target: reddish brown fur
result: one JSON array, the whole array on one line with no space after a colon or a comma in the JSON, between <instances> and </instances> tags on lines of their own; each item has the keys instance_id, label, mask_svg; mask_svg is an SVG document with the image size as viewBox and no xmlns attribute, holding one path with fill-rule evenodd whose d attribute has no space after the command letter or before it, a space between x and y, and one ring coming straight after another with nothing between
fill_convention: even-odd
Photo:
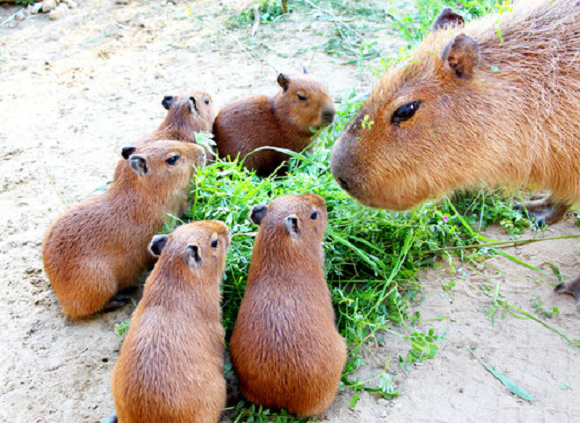
<instances>
[{"instance_id":1,"label":"reddish brown fur","mask_svg":"<svg viewBox=\"0 0 580 423\"><path fill-rule=\"evenodd\" d=\"M199 91L192 91L176 96L165 96L173 98L165 118L157 130L147 135L135 143L136 146L141 146L161 140L169 140L195 143L194 133L202 131L210 132L215 118L215 113L213 101L210 95ZM195 97L197 110L192 105L189 97ZM205 151L208 158L213 156L212 151ZM119 169L115 169L114 180L118 175ZM205 103L209 100L209 104Z\"/></svg>"},{"instance_id":2,"label":"reddish brown fur","mask_svg":"<svg viewBox=\"0 0 580 423\"><path fill-rule=\"evenodd\" d=\"M142 146L127 160L121 161L117 168L119 173L109 190L99 197L86 200L66 211L53 221L45 236L43 246L43 258L45 270L52 284L64 313L73 317L85 316L101 310L116 292L130 285L152 260L146 249L148 243L153 235L161 230L166 212L176 215L182 213L188 196L188 187L196 166L203 166L205 159L204 148L193 144L170 141L160 141L154 144ZM131 168L131 158L146 157L148 170L144 176L139 175ZM165 160L178 154L182 156L174 166L169 166Z\"/></svg>"},{"instance_id":3,"label":"reddish brown fur","mask_svg":"<svg viewBox=\"0 0 580 423\"><path fill-rule=\"evenodd\" d=\"M454 188L468 188L484 184L517 186L531 184L551 190L553 203L565 210L580 199L580 5L577 0L543 0L531 6L529 1L521 1L515 11L501 16L499 25L504 42L500 44L495 25L497 15L469 23L462 27L436 31L428 35L404 67L393 67L384 75L357 117L333 147L332 172L350 194L366 205L396 210L408 209L430 198L436 198ZM395 126L391 120L394 112L400 107L414 101L421 101L420 107L412 118ZM370 130L361 128L360 121L366 114L375 123ZM473 45L471 38L479 45L479 62Z\"/></svg>"},{"instance_id":4,"label":"reddish brown fur","mask_svg":"<svg viewBox=\"0 0 580 423\"><path fill-rule=\"evenodd\" d=\"M226 225L218 221L201 221L182 226L169 236L152 273L147 280L143 297L131 319L130 328L122 346L119 357L112 374L112 390L119 423L194 423L217 422L226 402L226 384L223 375L224 364L223 359L224 331L221 321L220 286L225 266L225 257L229 244L229 237ZM193 244L199 248L200 263L196 263L188 251L188 246ZM215 247L211 245L215 240L219 241Z\"/></svg>"},{"instance_id":5,"label":"reddish brown fur","mask_svg":"<svg viewBox=\"0 0 580 423\"><path fill-rule=\"evenodd\" d=\"M181 95L171 96L173 100L168 110L166 117L157 130L143 138L139 143L148 143L162 139L195 142L194 132L205 131L210 132L215 118L215 112L212 99L210 95L199 91L193 91ZM195 107L190 100L190 96L195 98Z\"/></svg>"},{"instance_id":6,"label":"reddish brown fur","mask_svg":"<svg viewBox=\"0 0 580 423\"><path fill-rule=\"evenodd\" d=\"M325 201L317 195L290 195L276 198L269 206L261 222L253 251L247 286L230 343L232 361L240 382L240 389L248 400L268 408L284 408L299 416L307 416L319 414L326 410L334 399L346 357L346 344L336 329L330 293L325 280L323 242L327 219ZM285 228L285 220L293 214L297 219L298 233L289 233ZM311 215L316 211L318 215L316 220L312 220Z\"/></svg>"},{"instance_id":7,"label":"reddish brown fur","mask_svg":"<svg viewBox=\"0 0 580 423\"><path fill-rule=\"evenodd\" d=\"M308 74L289 76L289 84L286 90L282 88L273 98L265 96L255 96L243 98L228 104L218 113L213 128L218 152L221 157L235 159L239 154L240 159L246 158L244 163L247 168L256 170L259 175L265 176L270 174L285 161L289 159L288 155L271 150L262 151L246 156L257 148L268 146L288 149L299 152L305 149L311 142L312 132L309 127L318 128L324 125L331 123L335 112L333 101L322 82ZM298 99L298 93L308 99L304 101Z\"/></svg>"}]
</instances>

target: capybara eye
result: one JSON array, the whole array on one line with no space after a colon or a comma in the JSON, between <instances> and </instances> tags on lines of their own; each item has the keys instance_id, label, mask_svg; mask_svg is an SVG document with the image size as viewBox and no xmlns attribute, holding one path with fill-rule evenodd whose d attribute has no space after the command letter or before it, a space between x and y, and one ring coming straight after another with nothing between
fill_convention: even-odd
<instances>
[{"instance_id":1,"label":"capybara eye","mask_svg":"<svg viewBox=\"0 0 580 423\"><path fill-rule=\"evenodd\" d=\"M302 101L306 101L307 99L307 97L300 94L297 94L297 98Z\"/></svg>"},{"instance_id":2,"label":"capybara eye","mask_svg":"<svg viewBox=\"0 0 580 423\"><path fill-rule=\"evenodd\" d=\"M175 155L166 160L166 163L170 165L171 166L175 165L180 158L180 155Z\"/></svg>"},{"instance_id":3,"label":"capybara eye","mask_svg":"<svg viewBox=\"0 0 580 423\"><path fill-rule=\"evenodd\" d=\"M393 124L397 126L401 122L405 121L411 118L419 108L421 101L414 101L398 108L394 113L391 120Z\"/></svg>"},{"instance_id":4,"label":"capybara eye","mask_svg":"<svg viewBox=\"0 0 580 423\"><path fill-rule=\"evenodd\" d=\"M210 102L209 98L205 98L205 104L208 105L210 104Z\"/></svg>"},{"instance_id":5,"label":"capybara eye","mask_svg":"<svg viewBox=\"0 0 580 423\"><path fill-rule=\"evenodd\" d=\"M217 248L218 244L218 239L216 239L212 241L211 246L213 248Z\"/></svg>"},{"instance_id":6,"label":"capybara eye","mask_svg":"<svg viewBox=\"0 0 580 423\"><path fill-rule=\"evenodd\" d=\"M312 220L316 220L318 216L318 211L314 211L311 215L310 217Z\"/></svg>"}]
</instances>

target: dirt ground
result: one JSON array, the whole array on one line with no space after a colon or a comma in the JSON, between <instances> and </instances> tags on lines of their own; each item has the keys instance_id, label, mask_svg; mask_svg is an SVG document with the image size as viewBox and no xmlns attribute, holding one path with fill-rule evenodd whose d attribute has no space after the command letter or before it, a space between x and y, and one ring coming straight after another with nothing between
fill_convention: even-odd
<instances>
[{"instance_id":1,"label":"dirt ground","mask_svg":"<svg viewBox=\"0 0 580 423\"><path fill-rule=\"evenodd\" d=\"M84 2L61 21L50 21L46 15L32 16L21 22L4 22L19 8L0 6L0 228L0 422L98 422L114 411L108 380L120 347L113 326L129 317L133 306L80 323L63 317L41 264L42 237L53 218L73 204L93 195L111 177L121 149L155 128L165 115L160 103L163 96L192 88L210 92L218 106L249 93L275 93L276 71L216 29L220 22L207 15L202 22L187 19L186 6L197 12L202 3L161 6L159 2L136 2L124 7L105 1ZM484 284L498 286L505 299L535 315L529 303L537 294L548 311L557 306L561 313L543 321L570 338L580 339L580 318L572 298L554 295L551 284L557 281L503 258L492 258L477 269L457 263L423 273L423 300L417 307L424 319L441 319L420 324L446 333L436 357L408 370L399 367L397 356L406 354L407 344L388 334L380 348L368 353L370 365L359 374L361 380L375 375L390 358L389 370L402 394L391 402L363 392L355 408L348 407L353 391L341 392L321 421L336 422L580 422L580 349L570 347L562 337L536 321L517 319L498 310L493 323L487 313L494 301L480 288ZM291 27L260 27L258 38L272 46L263 57L280 71L297 72L304 63L326 81L333 96L344 94L349 88L368 89L374 80L368 74L338 63L336 59L319 51L296 54L297 46L316 46L325 40L295 16ZM506 250L537 266L549 260L567 275L580 275L580 242L574 239L538 243ZM478 362L469 349L486 363L507 375L537 398L532 404L513 395ZM579 234L574 216L546 230L546 236ZM381 40L383 50L401 45L391 32ZM493 229L487 233L496 239L506 239L501 230ZM449 293L442 288L453 280L457 283ZM207 7L221 8L216 1Z\"/></svg>"}]
</instances>

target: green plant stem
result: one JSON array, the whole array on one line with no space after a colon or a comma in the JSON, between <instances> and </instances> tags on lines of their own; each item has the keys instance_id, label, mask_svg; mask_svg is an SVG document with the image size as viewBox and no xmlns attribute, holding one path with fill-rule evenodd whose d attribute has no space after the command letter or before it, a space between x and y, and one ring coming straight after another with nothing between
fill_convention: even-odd
<instances>
[{"instance_id":1,"label":"green plant stem","mask_svg":"<svg viewBox=\"0 0 580 423\"><path fill-rule=\"evenodd\" d=\"M491 247L489 248L498 247L505 248L510 247L514 247L531 243L545 241L568 239L573 239L580 238L580 235L568 235L564 236L545 238L534 238L522 240L504 241L496 241L488 243L482 244L475 244L466 246L462 246L448 247L429 250L425 251L426 254L457 250L465 250L478 248L482 248Z\"/></svg>"}]
</instances>

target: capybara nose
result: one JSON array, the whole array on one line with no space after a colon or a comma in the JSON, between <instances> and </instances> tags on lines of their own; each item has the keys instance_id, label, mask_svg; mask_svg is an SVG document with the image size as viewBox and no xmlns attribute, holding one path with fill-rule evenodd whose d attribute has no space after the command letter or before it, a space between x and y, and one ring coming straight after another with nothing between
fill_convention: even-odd
<instances>
[{"instance_id":1,"label":"capybara nose","mask_svg":"<svg viewBox=\"0 0 580 423\"><path fill-rule=\"evenodd\" d=\"M343 177L338 177L337 180L339 184L345 191L349 191L350 189L349 185L346 179L342 178Z\"/></svg>"},{"instance_id":2,"label":"capybara nose","mask_svg":"<svg viewBox=\"0 0 580 423\"><path fill-rule=\"evenodd\" d=\"M326 110L322 112L322 117L325 123L329 124L333 122L335 114L335 111L333 110Z\"/></svg>"}]
</instances>

